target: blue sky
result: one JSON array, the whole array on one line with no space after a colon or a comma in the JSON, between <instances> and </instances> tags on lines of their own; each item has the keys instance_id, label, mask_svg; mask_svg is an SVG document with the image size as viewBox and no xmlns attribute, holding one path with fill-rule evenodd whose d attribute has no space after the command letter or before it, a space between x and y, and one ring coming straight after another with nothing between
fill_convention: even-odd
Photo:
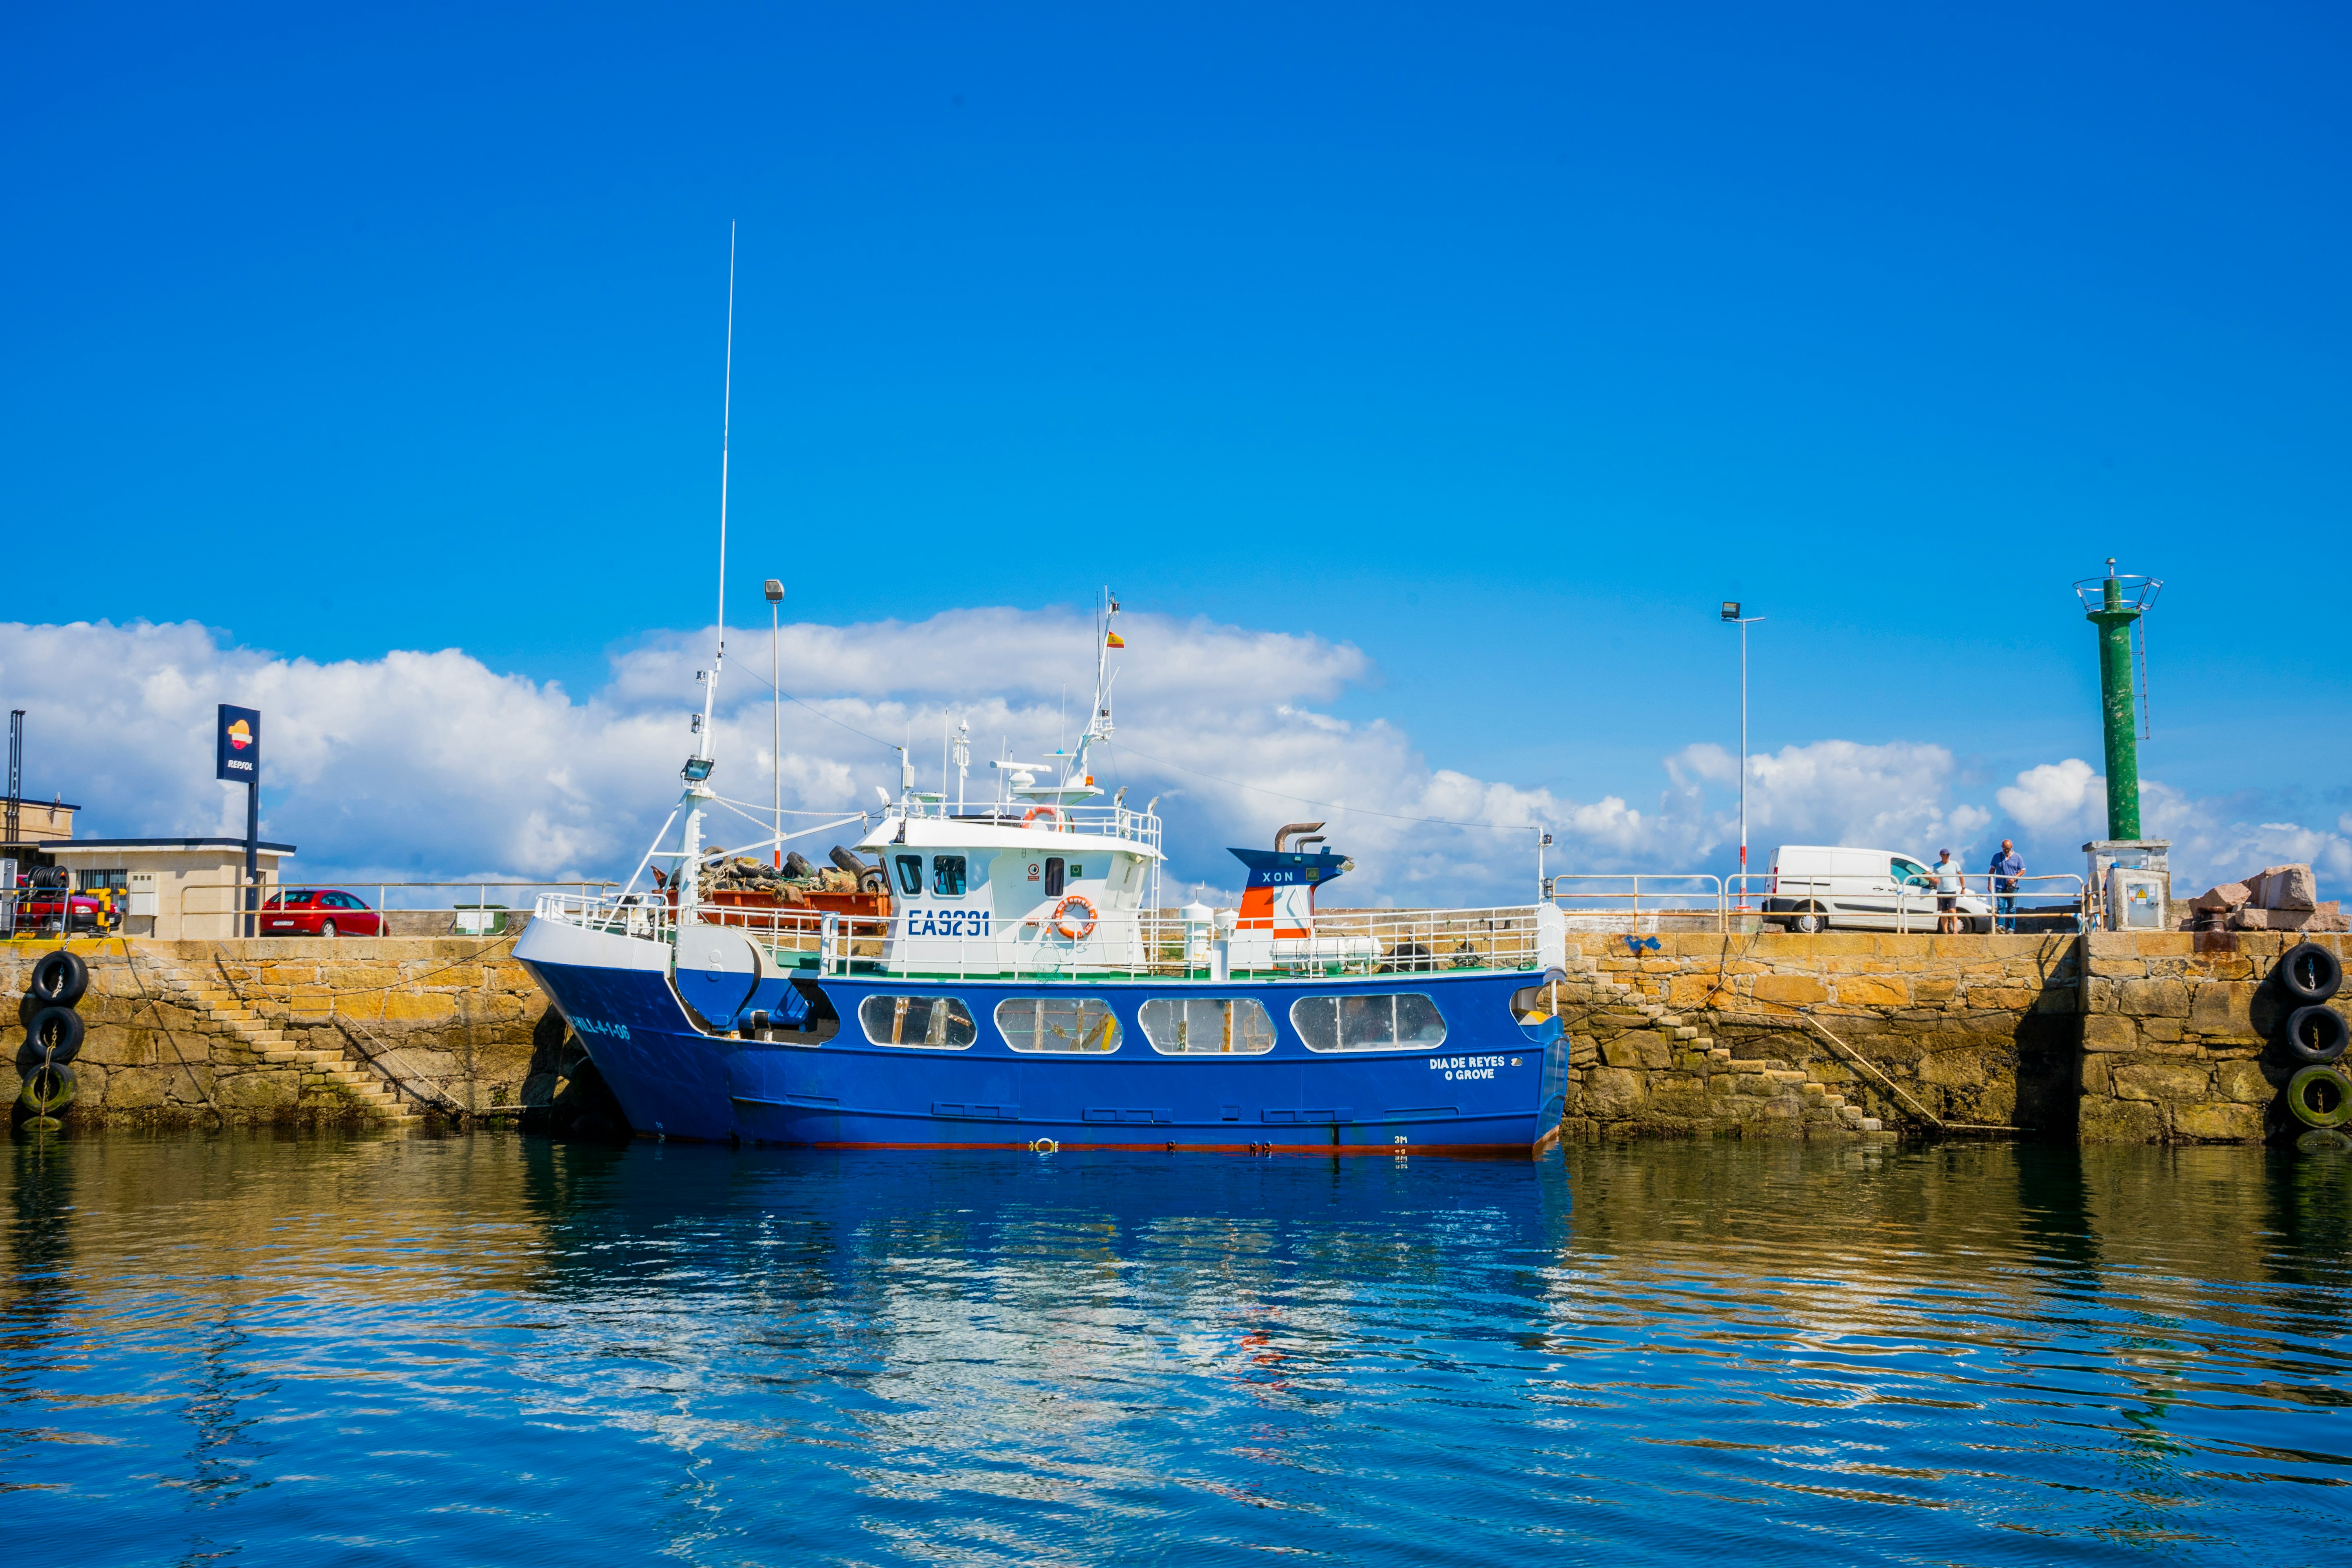
<instances>
[{"instance_id":1,"label":"blue sky","mask_svg":"<svg viewBox=\"0 0 2352 1568\"><path fill-rule=\"evenodd\" d=\"M2155 726L2143 773L2228 815L2327 831L2352 807L2352 725L2327 588L2347 565L2347 19L2326 7L960 7L26 9L0 50L12 242L0 248L0 518L50 566L16 578L6 615L27 626L200 622L222 648L328 662L449 648L584 700L709 612L727 226L740 222L730 619L760 618L759 578L784 576L796 616L847 628L986 606L1080 606L1107 580L1136 612L1313 637L1361 650L1364 670L1318 700L1340 721L1395 726L1428 764L1573 801L1656 794L1664 756L1737 740L1736 654L1713 606L1736 596L1756 612L1753 744L1943 747L1953 793L1987 803L2022 769L2099 755L2092 641L2066 587L2113 554L2168 582L2150 632ZM89 755L34 752L33 784L104 768L105 743L51 716Z\"/></svg>"}]
</instances>

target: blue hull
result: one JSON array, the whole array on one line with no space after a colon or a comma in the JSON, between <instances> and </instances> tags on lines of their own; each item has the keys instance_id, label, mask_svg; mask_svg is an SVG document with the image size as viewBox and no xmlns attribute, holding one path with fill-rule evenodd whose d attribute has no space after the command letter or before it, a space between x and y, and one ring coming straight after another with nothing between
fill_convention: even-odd
<instances>
[{"instance_id":1,"label":"blue hull","mask_svg":"<svg viewBox=\"0 0 2352 1568\"><path fill-rule=\"evenodd\" d=\"M1019 1148L1047 1139L1068 1148L1256 1150L1331 1152L1528 1152L1558 1124L1566 1062L1558 1020L1522 1026L1509 1009L1511 993L1542 979L1536 973L1457 973L1225 984L1138 981L1047 984L866 975L815 980L841 1021L840 1032L821 1044L766 1042L705 1031L689 1017L663 972L537 960L518 952L584 1044L637 1132L668 1137L827 1147ZM1436 1048L1319 1053L1307 1049L1288 1017L1295 997L1402 993L1431 995L1446 1023L1446 1039ZM1276 1045L1264 1055L1160 1055L1145 1039L1137 1010L1153 997L1247 996L1262 1001L1275 1024ZM1118 1048L1103 1055L1014 1052L992 1023L999 1001L1037 996L1100 999L1118 1018ZM959 998L978 1023L975 1042L961 1051L869 1045L857 1025L859 1002L874 994Z\"/></svg>"}]
</instances>

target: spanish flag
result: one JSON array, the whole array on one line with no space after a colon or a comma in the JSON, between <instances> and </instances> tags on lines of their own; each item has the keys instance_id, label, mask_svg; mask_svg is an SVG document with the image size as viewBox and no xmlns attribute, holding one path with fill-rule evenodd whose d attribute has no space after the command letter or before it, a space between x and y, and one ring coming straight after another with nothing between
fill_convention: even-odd
<instances>
[{"instance_id":1,"label":"spanish flag","mask_svg":"<svg viewBox=\"0 0 2352 1568\"><path fill-rule=\"evenodd\" d=\"M1119 635L1114 631L1108 634L1106 647L1109 648L1124 648L1127 645Z\"/></svg>"}]
</instances>

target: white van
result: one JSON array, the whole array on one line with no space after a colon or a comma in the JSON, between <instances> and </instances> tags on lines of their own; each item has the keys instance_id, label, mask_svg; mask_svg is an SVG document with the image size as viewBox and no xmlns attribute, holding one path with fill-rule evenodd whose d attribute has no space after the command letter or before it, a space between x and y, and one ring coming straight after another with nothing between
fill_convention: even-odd
<instances>
[{"instance_id":1,"label":"white van","mask_svg":"<svg viewBox=\"0 0 2352 1568\"><path fill-rule=\"evenodd\" d=\"M1885 850L1820 846L1781 846L1774 854L1769 894L1762 904L1768 918L1791 932L1812 933L1832 927L1930 933L1937 931L1938 914L1935 871L1916 857ZM1989 899L1963 892L1956 906L1964 931L1980 933L1991 931L1994 915Z\"/></svg>"}]
</instances>

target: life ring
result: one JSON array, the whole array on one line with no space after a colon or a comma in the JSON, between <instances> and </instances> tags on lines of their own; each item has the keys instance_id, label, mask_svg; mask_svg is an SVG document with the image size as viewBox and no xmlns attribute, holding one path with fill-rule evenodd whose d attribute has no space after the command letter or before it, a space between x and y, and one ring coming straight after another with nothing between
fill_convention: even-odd
<instances>
[{"instance_id":1,"label":"life ring","mask_svg":"<svg viewBox=\"0 0 2352 1568\"><path fill-rule=\"evenodd\" d=\"M1066 940L1074 942L1086 940L1097 927L1098 916L1095 906L1082 894L1072 893L1065 895L1056 906L1051 919L1055 930ZM1065 913L1075 905L1085 910L1084 923L1075 930Z\"/></svg>"},{"instance_id":2,"label":"life ring","mask_svg":"<svg viewBox=\"0 0 2352 1568\"><path fill-rule=\"evenodd\" d=\"M1025 827L1032 826L1041 817L1052 817L1051 831L1061 831L1064 821L1063 815L1058 806L1051 805L1038 805L1031 807L1024 815L1021 825Z\"/></svg>"}]
</instances>

